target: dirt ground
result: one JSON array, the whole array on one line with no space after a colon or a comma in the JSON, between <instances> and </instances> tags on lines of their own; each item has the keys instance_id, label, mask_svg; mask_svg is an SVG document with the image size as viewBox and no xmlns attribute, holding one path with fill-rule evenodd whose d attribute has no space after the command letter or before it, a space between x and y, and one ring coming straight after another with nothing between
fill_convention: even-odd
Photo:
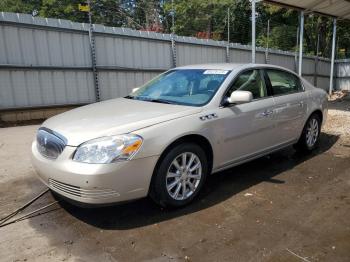
<instances>
[{"instance_id":1,"label":"dirt ground","mask_svg":"<svg viewBox=\"0 0 350 262\"><path fill-rule=\"evenodd\" d=\"M323 131L319 148L311 155L301 155L289 148L210 177L200 198L190 206L177 210L163 210L147 199L113 207L94 209L82 209L61 201L44 214L0 228L0 261L350 261L350 100L331 104L327 123ZM45 188L36 177L30 163L29 149L38 125L0 129L0 217L4 216L23 204ZM49 193L36 203L29 207L27 212L54 201L53 196Z\"/></svg>"}]
</instances>

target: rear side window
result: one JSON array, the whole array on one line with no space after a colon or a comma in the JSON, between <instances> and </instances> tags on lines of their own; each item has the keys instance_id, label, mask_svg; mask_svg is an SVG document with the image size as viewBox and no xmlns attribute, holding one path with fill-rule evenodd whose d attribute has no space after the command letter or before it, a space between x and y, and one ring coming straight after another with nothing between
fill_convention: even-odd
<instances>
[{"instance_id":1,"label":"rear side window","mask_svg":"<svg viewBox=\"0 0 350 262\"><path fill-rule=\"evenodd\" d=\"M280 95L292 93L297 92L301 90L301 85L299 79L294 75L290 73L284 71L276 70L268 70L270 69L266 70L266 71L271 84L272 90L274 95Z\"/></svg>"}]
</instances>

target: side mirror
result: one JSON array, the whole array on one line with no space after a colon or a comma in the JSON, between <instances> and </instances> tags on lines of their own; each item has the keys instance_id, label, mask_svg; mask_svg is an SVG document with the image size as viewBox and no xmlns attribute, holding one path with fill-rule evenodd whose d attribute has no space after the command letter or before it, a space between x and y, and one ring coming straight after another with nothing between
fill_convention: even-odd
<instances>
[{"instance_id":1,"label":"side mirror","mask_svg":"<svg viewBox=\"0 0 350 262\"><path fill-rule=\"evenodd\" d=\"M137 92L135 91L139 90L140 87L137 87L132 89L132 93Z\"/></svg>"},{"instance_id":2,"label":"side mirror","mask_svg":"<svg viewBox=\"0 0 350 262\"><path fill-rule=\"evenodd\" d=\"M253 100L253 96L251 92L250 91L246 91L238 90L237 91L233 91L230 96L227 100L228 103L233 104L239 104L251 102Z\"/></svg>"}]
</instances>

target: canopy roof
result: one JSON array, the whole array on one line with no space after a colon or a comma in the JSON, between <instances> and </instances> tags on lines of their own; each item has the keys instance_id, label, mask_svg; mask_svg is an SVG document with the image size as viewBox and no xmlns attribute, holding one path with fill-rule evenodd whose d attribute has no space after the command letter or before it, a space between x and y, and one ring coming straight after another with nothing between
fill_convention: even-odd
<instances>
[{"instance_id":1,"label":"canopy roof","mask_svg":"<svg viewBox=\"0 0 350 262\"><path fill-rule=\"evenodd\" d=\"M316 13L328 16L330 16L342 19L350 19L350 0L267 0L267 2L278 4L288 7Z\"/></svg>"}]
</instances>

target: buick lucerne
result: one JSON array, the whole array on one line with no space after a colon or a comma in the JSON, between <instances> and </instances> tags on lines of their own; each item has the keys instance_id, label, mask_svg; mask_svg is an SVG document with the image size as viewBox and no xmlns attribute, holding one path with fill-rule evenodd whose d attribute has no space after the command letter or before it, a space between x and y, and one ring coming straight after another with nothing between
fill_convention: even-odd
<instances>
[{"instance_id":1,"label":"buick lucerne","mask_svg":"<svg viewBox=\"0 0 350 262\"><path fill-rule=\"evenodd\" d=\"M126 97L108 100L80 107L53 117L45 121L39 129L32 145L32 162L40 179L54 192L76 202L88 204L110 204L149 196L160 205L176 207L186 205L198 195L208 175L237 165L292 145L298 150L311 151L317 146L321 128L327 117L327 92L313 86L303 78L285 68L269 65L247 64L205 64L174 68L158 76L141 87L135 89Z\"/></svg>"}]
</instances>

